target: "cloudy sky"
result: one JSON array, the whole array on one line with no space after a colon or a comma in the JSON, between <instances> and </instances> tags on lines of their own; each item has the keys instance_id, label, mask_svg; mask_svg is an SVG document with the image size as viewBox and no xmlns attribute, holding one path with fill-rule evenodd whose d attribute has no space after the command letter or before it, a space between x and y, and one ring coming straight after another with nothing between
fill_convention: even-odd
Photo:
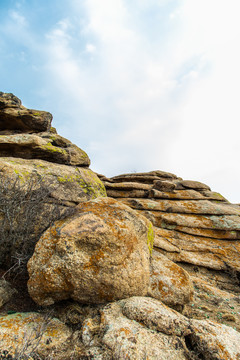
<instances>
[{"instance_id":1,"label":"cloudy sky","mask_svg":"<svg viewBox=\"0 0 240 360\"><path fill-rule=\"evenodd\" d=\"M239 135L240 131L240 40L239 0L45 0L0 0L0 91L11 92L20 98L26 107L50 111L54 117L53 124L61 135L69 139L87 152L91 159L91 169L109 176L130 172L141 172L159 169L172 172L185 179L197 180L209 184L214 191L220 192L232 202L240 203Z\"/></svg>"}]
</instances>

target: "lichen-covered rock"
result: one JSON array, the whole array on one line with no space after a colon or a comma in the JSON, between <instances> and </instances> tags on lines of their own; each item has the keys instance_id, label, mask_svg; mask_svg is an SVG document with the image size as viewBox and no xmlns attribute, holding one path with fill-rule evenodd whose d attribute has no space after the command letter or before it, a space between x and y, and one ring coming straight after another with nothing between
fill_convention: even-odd
<instances>
[{"instance_id":1,"label":"lichen-covered rock","mask_svg":"<svg viewBox=\"0 0 240 360\"><path fill-rule=\"evenodd\" d=\"M48 134L43 137L36 134L17 134L13 135L0 135L0 157L14 156L18 158L29 159L39 159L46 160L51 162L63 164L67 165L82 166L90 166L90 161L86 153L75 145L69 141L56 134L52 135Z\"/></svg>"},{"instance_id":2,"label":"lichen-covered rock","mask_svg":"<svg viewBox=\"0 0 240 360\"><path fill-rule=\"evenodd\" d=\"M240 333L236 331L232 328L222 324L207 320L191 320L191 333L187 339L190 348L192 348L195 353L197 352L203 359L226 360L236 360L240 359Z\"/></svg>"},{"instance_id":3,"label":"lichen-covered rock","mask_svg":"<svg viewBox=\"0 0 240 360\"><path fill-rule=\"evenodd\" d=\"M137 210L146 210L163 212L170 213L184 214L207 215L220 215L218 216L227 215L235 215L240 216L240 209L232 206L227 203L214 203L210 201L206 200L200 200L196 201L190 200L168 200L136 199L129 199L127 198L122 200L125 204ZM115 186L122 184L114 184ZM108 187L105 188L108 190Z\"/></svg>"},{"instance_id":4,"label":"lichen-covered rock","mask_svg":"<svg viewBox=\"0 0 240 360\"><path fill-rule=\"evenodd\" d=\"M240 231L240 215L218 215L220 216L212 215L207 216L199 215L186 214L170 213L166 213L158 211L147 211L143 210L142 213L152 221L155 226L162 228L179 230L183 227L202 229L211 229L233 231Z\"/></svg>"},{"instance_id":5,"label":"lichen-covered rock","mask_svg":"<svg viewBox=\"0 0 240 360\"><path fill-rule=\"evenodd\" d=\"M63 299L71 298L80 302L93 303L102 303L135 295L145 295L148 289L149 279L149 262L150 252L153 241L152 225L149 221L125 205L111 198L99 198L78 205L76 214L64 220L56 222L54 226L45 232L36 245L34 253L28 264L29 279L28 288L30 295L34 301L41 305L48 305Z\"/></svg>"},{"instance_id":6,"label":"lichen-covered rock","mask_svg":"<svg viewBox=\"0 0 240 360\"><path fill-rule=\"evenodd\" d=\"M24 132L38 132L51 130L50 129L52 119L52 115L50 113L43 111L28 109L21 105L21 100L17 98L17 97L10 93L6 93L0 92L0 131L9 130L14 130Z\"/></svg>"},{"instance_id":7,"label":"lichen-covered rock","mask_svg":"<svg viewBox=\"0 0 240 360\"><path fill-rule=\"evenodd\" d=\"M1 190L0 215L7 214L7 219L0 218L1 249L0 256L0 264L7 269L15 259L15 255L21 253L24 249L24 256L32 256L34 245L43 231L55 220L73 208L80 202L101 196L106 196L105 188L94 172L87 168L62 165L42 160L31 160L8 157L10 158L0 158L0 186ZM8 235L10 230L12 238ZM12 195L11 199L7 198Z\"/></svg>"},{"instance_id":8,"label":"lichen-covered rock","mask_svg":"<svg viewBox=\"0 0 240 360\"><path fill-rule=\"evenodd\" d=\"M164 330L169 333L172 327L173 333L171 336L159 331L154 330L137 321L131 320L122 314L122 307L127 313L128 303L128 299L127 302L124 301L107 305L102 312L101 331L103 334L102 342L112 350L113 358L115 360L140 360L144 359L159 360L187 360L188 358L186 354L187 352L184 342L180 337L174 335L173 324L170 319L171 315L166 312L166 316L162 316L161 303L159 303L160 309L159 313L156 314L156 320L160 328L160 324L162 321L162 329ZM149 299L149 304L145 313L145 318L149 316L153 318L155 316L147 311L151 308L151 299ZM143 308L144 304L144 299L140 298L139 302L142 306L140 311L144 312ZM134 300L129 299L129 307ZM167 324L170 325L169 331L167 331ZM154 303L152 309L156 310ZM180 325L184 328L183 321ZM151 321L144 320L149 324ZM136 316L136 312L133 316Z\"/></svg>"},{"instance_id":9,"label":"lichen-covered rock","mask_svg":"<svg viewBox=\"0 0 240 360\"><path fill-rule=\"evenodd\" d=\"M15 359L19 359L25 357L29 359L39 355L42 358L49 356L59 359L65 359L70 358L79 350L76 339L72 343L72 331L64 324L58 320L43 315L38 313L17 313L9 315L0 316L0 355L5 356L6 360L11 354Z\"/></svg>"},{"instance_id":10,"label":"lichen-covered rock","mask_svg":"<svg viewBox=\"0 0 240 360\"><path fill-rule=\"evenodd\" d=\"M240 241L236 241L236 239L220 239L195 236L178 231L156 228L155 233L156 233L154 246L162 251L169 259L178 262L190 263L195 265L204 266L212 269L221 270L229 270L231 269L240 272Z\"/></svg>"},{"instance_id":11,"label":"lichen-covered rock","mask_svg":"<svg viewBox=\"0 0 240 360\"><path fill-rule=\"evenodd\" d=\"M121 301L122 311L123 315L132 320L134 320L148 327L149 329L158 331L168 335L186 336L190 333L189 326L189 321L186 317L164 305L161 301L147 297L132 297L128 299Z\"/></svg>"},{"instance_id":12,"label":"lichen-covered rock","mask_svg":"<svg viewBox=\"0 0 240 360\"><path fill-rule=\"evenodd\" d=\"M153 251L151 260L150 273L150 284L148 292L149 296L151 296L171 306L178 305L183 305L191 301L193 294L193 286L190 277L187 272L170 260L165 256L156 251Z\"/></svg>"}]
</instances>

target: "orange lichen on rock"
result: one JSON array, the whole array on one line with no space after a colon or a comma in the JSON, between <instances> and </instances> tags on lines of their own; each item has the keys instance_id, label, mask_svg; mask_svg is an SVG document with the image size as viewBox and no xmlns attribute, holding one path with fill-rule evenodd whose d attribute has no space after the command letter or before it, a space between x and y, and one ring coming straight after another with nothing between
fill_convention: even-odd
<instances>
[{"instance_id":1,"label":"orange lichen on rock","mask_svg":"<svg viewBox=\"0 0 240 360\"><path fill-rule=\"evenodd\" d=\"M150 222L144 217L125 205L111 198L99 198L79 205L76 213L68 218L57 222L45 232L37 244L33 255L28 264L29 277L28 286L29 293L36 303L43 305L49 305L62 299L71 298L80 302L101 303L134 295L146 295L149 282L149 263L150 255L148 244Z\"/></svg>"}]
</instances>

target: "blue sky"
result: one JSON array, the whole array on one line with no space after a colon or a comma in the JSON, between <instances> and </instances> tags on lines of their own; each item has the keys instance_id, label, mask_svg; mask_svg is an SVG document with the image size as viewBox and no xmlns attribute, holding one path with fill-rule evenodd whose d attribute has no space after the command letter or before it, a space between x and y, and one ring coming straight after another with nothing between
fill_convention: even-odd
<instances>
[{"instance_id":1,"label":"blue sky","mask_svg":"<svg viewBox=\"0 0 240 360\"><path fill-rule=\"evenodd\" d=\"M184 178L205 182L233 202L240 203L239 131L240 127L239 85L240 81L240 51L239 47L240 25L238 17L240 5L238 0L127 0L1 0L0 11L0 91L11 92L20 98L26 107L50 111L54 116L53 124L61 135L67 137L88 153L92 161L91 168L108 176L137 171L163 170L172 172Z\"/></svg>"}]
</instances>

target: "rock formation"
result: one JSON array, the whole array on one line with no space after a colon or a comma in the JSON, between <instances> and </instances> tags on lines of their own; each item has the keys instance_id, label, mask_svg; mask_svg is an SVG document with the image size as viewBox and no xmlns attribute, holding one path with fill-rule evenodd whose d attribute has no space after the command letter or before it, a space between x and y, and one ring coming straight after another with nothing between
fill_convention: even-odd
<instances>
[{"instance_id":1,"label":"rock formation","mask_svg":"<svg viewBox=\"0 0 240 360\"><path fill-rule=\"evenodd\" d=\"M0 93L0 183L2 190L0 205L0 221L5 226L1 241L0 270L5 274L0 282L0 358L34 358L49 359L144 360L240 360L240 209L238 205L232 205L222 196L198 181L184 180L171 173L160 171L119 175L109 179L102 175L97 175L89 169L89 159L85 152L57 134L51 126L52 115L47 112L25 109L18 98L11 94ZM19 233L31 238L31 232L20 225L28 215L34 225L30 230L38 234L32 243L35 249L28 263L28 292L36 303L35 309L27 308L27 313L22 311L17 300L20 295L14 288L17 283L6 268L24 243ZM7 214L13 207L15 216L7 223ZM17 212L12 204L18 203L22 210ZM57 208L58 212L54 218L49 219L50 215ZM39 201L39 194L43 195L43 207ZM36 201L39 207L39 218L35 209ZM34 223L31 213L37 215ZM59 215L63 216L52 224Z\"/></svg>"},{"instance_id":2,"label":"rock formation","mask_svg":"<svg viewBox=\"0 0 240 360\"><path fill-rule=\"evenodd\" d=\"M86 153L68 140L58 135L55 129L51 127L52 115L44 111L25 109L18 98L12 94L0 93L0 186L9 194L16 191L28 193L29 182L33 189L44 190L39 192L38 214L36 220L39 236L49 225L49 221L54 219L53 213L56 208L62 213L82 201L106 195L104 187L98 177L89 168L90 161ZM5 225L5 231L9 231L8 227L14 228L14 238L17 231L20 241L10 244L3 240L10 237L3 233L2 225L0 264L7 267L16 253L21 251L24 245L24 234L20 235L21 231L26 232L27 223L23 230L23 217L20 222L12 220L16 217L16 209L8 210L11 223ZM32 248L26 250L27 254L32 252ZM44 205L41 200L45 195ZM1 197L0 206L3 201ZM9 245L12 250L9 252ZM55 218L60 216L56 214Z\"/></svg>"}]
</instances>

